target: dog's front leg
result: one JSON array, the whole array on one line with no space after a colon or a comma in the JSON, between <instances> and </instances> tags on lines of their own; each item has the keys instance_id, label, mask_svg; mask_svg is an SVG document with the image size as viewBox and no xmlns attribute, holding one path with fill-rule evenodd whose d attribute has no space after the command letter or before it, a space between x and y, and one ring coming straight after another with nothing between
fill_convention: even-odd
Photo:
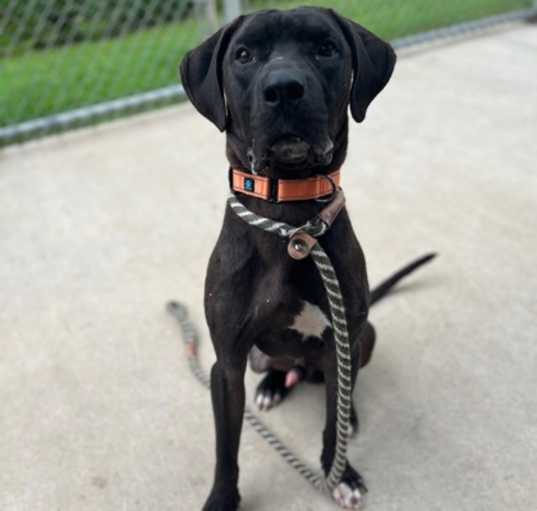
<instances>
[{"instance_id":1,"label":"dog's front leg","mask_svg":"<svg viewBox=\"0 0 537 511\"><path fill-rule=\"evenodd\" d=\"M212 367L211 376L211 391L216 432L216 464L214 482L211 492L204 506L202 511L236 511L239 505L240 497L238 490L238 452L243 418L245 397L244 376L246 365L246 356L231 360L220 357Z\"/></svg>"},{"instance_id":2,"label":"dog's front leg","mask_svg":"<svg viewBox=\"0 0 537 511\"><path fill-rule=\"evenodd\" d=\"M326 476L331 468L335 453L337 416L337 367L335 353L329 353L324 364L324 372L326 387L326 422L323 434L323 448L321 456L321 463ZM338 504L346 509L358 509L362 506L363 494L367 491L360 475L347 461L345 470L340 483L333 491L333 495ZM354 383L357 366L356 365L357 361L355 356L353 356L353 385Z\"/></svg>"}]
</instances>

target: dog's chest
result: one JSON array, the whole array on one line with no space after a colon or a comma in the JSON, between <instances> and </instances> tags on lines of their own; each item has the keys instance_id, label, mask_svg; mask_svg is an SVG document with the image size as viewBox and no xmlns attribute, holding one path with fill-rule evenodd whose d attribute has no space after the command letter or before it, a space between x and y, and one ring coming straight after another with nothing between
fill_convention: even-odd
<instances>
[{"instance_id":1,"label":"dog's chest","mask_svg":"<svg viewBox=\"0 0 537 511\"><path fill-rule=\"evenodd\" d=\"M276 358L279 362L279 368L283 371L286 363L290 368L296 365L305 365L307 359L311 363L319 358L325 350L326 337L331 326L327 315L316 305L300 297L298 302L291 305L284 303L279 304L279 311L288 311L283 314L275 312L270 323L270 333L264 334L258 337L255 342L264 355L271 358L273 365ZM293 310L294 314L289 314L289 310Z\"/></svg>"},{"instance_id":2,"label":"dog's chest","mask_svg":"<svg viewBox=\"0 0 537 511\"><path fill-rule=\"evenodd\" d=\"M302 337L304 341L310 337L321 338L326 329L330 327L330 323L327 317L319 307L307 301L303 300L301 303L301 309L295 316L292 323L288 329L298 332Z\"/></svg>"}]
</instances>

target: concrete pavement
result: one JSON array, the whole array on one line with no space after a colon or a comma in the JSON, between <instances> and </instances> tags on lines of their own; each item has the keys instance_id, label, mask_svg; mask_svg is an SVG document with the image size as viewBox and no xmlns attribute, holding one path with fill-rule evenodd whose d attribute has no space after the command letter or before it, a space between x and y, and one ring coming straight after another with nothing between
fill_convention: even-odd
<instances>
[{"instance_id":1,"label":"concrete pavement","mask_svg":"<svg viewBox=\"0 0 537 511\"><path fill-rule=\"evenodd\" d=\"M213 360L201 308L204 270L222 218L226 185L223 137L188 105L181 106L5 150L0 153L0 507L1 511L197 511L212 482L213 430L209 396L189 374L175 322L164 313L164 302L173 297L186 301L202 333L205 366ZM365 124L352 126L350 154L342 179L354 225L366 253L373 284L414 256L433 249L442 255L371 312L380 339L372 363L360 376L355 398L361 418L361 435L352 443L349 458L367 479L369 511L527 511L534 508L537 489L537 286L535 221L537 198L537 27L523 26L400 59L392 83L371 108ZM241 449L241 488L244 510L328 511L335 508L294 473L246 426ZM263 417L303 457L317 466L323 417L323 393L321 387L303 386L282 406ZM247 387L250 401L256 378L249 373Z\"/></svg>"}]
</instances>

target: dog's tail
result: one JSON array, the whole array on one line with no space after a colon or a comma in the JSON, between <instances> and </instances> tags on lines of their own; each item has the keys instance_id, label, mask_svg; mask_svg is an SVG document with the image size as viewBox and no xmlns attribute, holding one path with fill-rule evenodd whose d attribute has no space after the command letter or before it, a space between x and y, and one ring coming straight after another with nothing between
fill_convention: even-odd
<instances>
[{"instance_id":1,"label":"dog's tail","mask_svg":"<svg viewBox=\"0 0 537 511\"><path fill-rule=\"evenodd\" d=\"M370 292L370 305L374 304L380 300L402 279L423 265L434 259L437 255L436 253L430 253L421 257L407 265L382 282Z\"/></svg>"}]
</instances>

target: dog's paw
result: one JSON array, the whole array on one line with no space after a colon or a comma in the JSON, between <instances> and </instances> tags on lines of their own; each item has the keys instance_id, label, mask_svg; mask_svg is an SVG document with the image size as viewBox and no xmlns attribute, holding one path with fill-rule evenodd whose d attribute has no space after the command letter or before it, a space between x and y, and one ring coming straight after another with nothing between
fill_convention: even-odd
<instances>
[{"instance_id":1,"label":"dog's paw","mask_svg":"<svg viewBox=\"0 0 537 511\"><path fill-rule=\"evenodd\" d=\"M357 510L362 509L364 502L364 498L362 493L359 488L352 488L346 483L341 482L333 491L333 497L337 504L344 509Z\"/></svg>"},{"instance_id":2,"label":"dog's paw","mask_svg":"<svg viewBox=\"0 0 537 511\"><path fill-rule=\"evenodd\" d=\"M332 492L333 497L337 504L344 509L359 510L363 508L365 501L365 495L367 492L367 488L366 488L362 478L349 464L341 481Z\"/></svg>"},{"instance_id":3,"label":"dog's paw","mask_svg":"<svg viewBox=\"0 0 537 511\"><path fill-rule=\"evenodd\" d=\"M285 371L269 370L257 387L255 397L255 402L259 410L268 410L279 404L288 394L290 390L290 387L286 386L286 379L287 375Z\"/></svg>"},{"instance_id":4,"label":"dog's paw","mask_svg":"<svg viewBox=\"0 0 537 511\"><path fill-rule=\"evenodd\" d=\"M240 497L238 490L234 489L233 491L221 491L213 490L209 496L202 510L203 511L236 511L239 509Z\"/></svg>"},{"instance_id":5,"label":"dog's paw","mask_svg":"<svg viewBox=\"0 0 537 511\"><path fill-rule=\"evenodd\" d=\"M269 370L268 372L260 382L257 387L255 397L255 402L259 411L268 410L279 404L287 395L289 390L285 385L286 372L274 370Z\"/></svg>"}]
</instances>

